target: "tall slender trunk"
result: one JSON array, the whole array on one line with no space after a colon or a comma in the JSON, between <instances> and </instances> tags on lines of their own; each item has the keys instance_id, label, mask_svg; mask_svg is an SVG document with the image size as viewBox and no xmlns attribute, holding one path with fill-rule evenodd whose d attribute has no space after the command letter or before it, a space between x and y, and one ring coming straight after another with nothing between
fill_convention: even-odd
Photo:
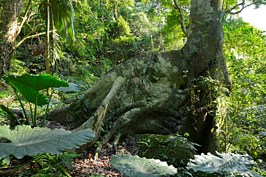
<instances>
[{"instance_id":1,"label":"tall slender trunk","mask_svg":"<svg viewBox=\"0 0 266 177\"><path fill-rule=\"evenodd\" d=\"M18 18L20 14L21 9L23 5L23 0L5 0L3 4L3 9L0 22L0 77L9 72L12 60L15 50L15 40L20 31L19 32L20 29L18 25Z\"/></svg>"},{"instance_id":2,"label":"tall slender trunk","mask_svg":"<svg viewBox=\"0 0 266 177\"><path fill-rule=\"evenodd\" d=\"M50 74L50 58L49 45L49 41L50 41L49 37L50 33L49 35L50 25L50 9L49 11L50 7L49 0L47 0L47 11L46 15L47 13L46 19L49 19L47 20L46 21L46 74ZM47 92L48 94L48 89Z\"/></svg>"}]
</instances>

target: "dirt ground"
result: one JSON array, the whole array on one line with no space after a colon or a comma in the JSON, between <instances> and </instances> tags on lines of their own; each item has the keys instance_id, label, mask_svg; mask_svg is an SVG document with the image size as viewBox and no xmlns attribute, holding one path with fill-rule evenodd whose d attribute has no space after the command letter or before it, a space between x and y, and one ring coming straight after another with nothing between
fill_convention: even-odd
<instances>
[{"instance_id":1,"label":"dirt ground","mask_svg":"<svg viewBox=\"0 0 266 177\"><path fill-rule=\"evenodd\" d=\"M88 177L96 175L100 175L110 177L126 177L126 175L120 172L115 168L111 166L110 161L113 155L123 153L131 154L134 155L138 153L138 145L131 136L127 136L122 138L120 143L119 143L117 152L115 152L114 146L110 143L102 149L102 150L99 154L98 158L95 158L94 150L89 150L82 153L78 158L74 158L71 165L73 167L69 169L67 168L64 169L73 177ZM15 159L11 160L11 162L8 168L0 166L0 176L21 176L21 171L30 170L34 168L41 168L39 164L32 162L31 157L25 157L21 160ZM52 128L50 129L59 128L63 128L69 131L70 127L62 126L58 123L54 123L52 122L46 121L45 127ZM2 125L8 123L1 120L0 124ZM21 166L18 168L13 168L13 167ZM38 121L39 125L42 121ZM27 176L26 174L22 176Z\"/></svg>"}]
</instances>

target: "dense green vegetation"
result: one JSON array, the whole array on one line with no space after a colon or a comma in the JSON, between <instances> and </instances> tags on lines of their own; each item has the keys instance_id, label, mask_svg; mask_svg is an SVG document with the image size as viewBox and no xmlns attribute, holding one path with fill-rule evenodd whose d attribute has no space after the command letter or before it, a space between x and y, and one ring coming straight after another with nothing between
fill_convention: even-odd
<instances>
[{"instance_id":1,"label":"dense green vegetation","mask_svg":"<svg viewBox=\"0 0 266 177\"><path fill-rule=\"evenodd\" d=\"M106 0L92 1L72 0L75 19L73 25L75 32L75 39L69 39L73 35L70 27L68 33L58 35L60 31L56 25L50 27L52 31L57 27L58 31L50 33L51 75L76 84L81 88L80 92L72 93L55 92L53 100L59 104L50 104L50 109L64 106L81 95L87 90L103 75L118 64L126 61L144 51L167 51L180 49L186 42L186 38L181 28L179 11L172 7L172 1L168 0L153 1L149 0ZM235 16L231 17L225 14L221 21L224 25L224 49L229 70L233 85L230 97L225 103L228 107L228 111L224 118L224 127L220 134L220 153L229 153L249 154L254 161L266 163L266 84L266 35L259 29L254 27ZM41 0L33 0L29 7L29 11L32 15L23 26L16 42L17 46L12 65L10 74L19 75L26 74L45 74L45 21L41 17L41 10L37 9ZM6 107L20 109L20 104L12 89L0 92L0 103ZM47 158L41 172L35 172L46 174L45 168L49 166L49 173L56 171L46 163L57 164L64 155L54 157L57 161L51 160L50 156L42 156L34 157L34 160L44 164L43 159ZM178 2L183 11L185 25L189 26L189 0L179 0ZM8 121L8 115L4 110L0 109L0 121ZM227 9L237 4L237 0L226 0ZM256 166L255 171L262 175L266 175L266 170ZM21 15L20 22L29 1L25 0ZM40 108L39 115L45 113L45 108ZM30 111L30 103L24 107ZM2 12L2 6L0 2L0 15ZM254 1L258 3L266 3L263 1ZM21 101L26 104L26 99ZM2 160L1 164L5 164Z\"/></svg>"}]
</instances>

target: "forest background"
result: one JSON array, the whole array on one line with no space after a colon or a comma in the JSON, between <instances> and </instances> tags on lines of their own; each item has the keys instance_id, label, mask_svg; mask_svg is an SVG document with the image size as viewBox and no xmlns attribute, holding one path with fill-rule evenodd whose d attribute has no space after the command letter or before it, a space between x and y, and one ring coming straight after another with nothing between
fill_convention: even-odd
<instances>
[{"instance_id":1,"label":"forest background","mask_svg":"<svg viewBox=\"0 0 266 177\"><path fill-rule=\"evenodd\" d=\"M77 84L80 88L80 92L72 94L58 94L55 98L60 103L52 105L51 109L62 107L85 92L103 75L114 67L145 51L167 51L181 49L186 42L186 38L181 28L179 10L172 8L172 1L160 0L155 1L143 0L85 1L73 0L72 4L75 15L73 26L75 30L75 40L71 41L67 35L60 35L56 32L51 33L50 49L51 55L51 74L67 81ZM224 128L220 135L220 144L221 152L248 153L254 160L261 159L266 160L266 142L265 135L266 130L265 117L266 113L265 98L266 62L265 58L266 50L266 37L261 30L253 26L234 15L225 15L222 21L224 32L224 50L233 86L230 98L225 102L228 106L228 111ZM21 75L25 73L36 74L45 74L45 22L42 20L38 5L41 1L37 0L30 3L30 16L23 26L19 35L16 40L16 53L12 62L10 74ZM0 92L0 103L10 108L18 108L18 102L13 95L12 90ZM178 0L185 18L185 26L189 24L189 1ZM226 0L224 7L229 9L237 4L237 0ZM6 113L0 110L0 119L5 119ZM25 13L27 5L24 5L21 15ZM0 4L0 14L3 6ZM242 9L239 7L236 11Z\"/></svg>"}]
</instances>

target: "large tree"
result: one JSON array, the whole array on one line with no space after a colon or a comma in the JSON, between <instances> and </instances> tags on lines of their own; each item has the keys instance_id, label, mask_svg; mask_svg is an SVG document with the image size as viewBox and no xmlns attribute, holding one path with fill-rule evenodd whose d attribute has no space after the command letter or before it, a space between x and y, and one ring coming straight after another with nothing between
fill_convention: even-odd
<instances>
[{"instance_id":1,"label":"large tree","mask_svg":"<svg viewBox=\"0 0 266 177\"><path fill-rule=\"evenodd\" d=\"M101 141L105 143L116 136L118 138L122 135L129 133L157 133L164 134L177 132L181 133L188 132L190 141L195 142L202 146L197 149L201 152L213 152L218 149L217 134L217 129L220 129L223 123L223 116L219 116L219 112L224 114L222 107L221 97L214 92L218 89L225 88L231 89L231 82L229 76L223 49L223 43L224 41L222 23L223 17L223 0L191 0L190 12L189 27L185 28L183 23L183 30L187 37L187 41L182 49L166 52L145 52L119 65L104 75L82 98L63 108L52 111L48 115L48 119L52 119L63 124L71 124L75 127L80 126L72 131L75 131L89 127L96 131L96 140L101 134L104 127L107 131ZM178 2L174 1L177 9L179 9ZM84 121L86 122L79 126Z\"/></svg>"},{"instance_id":2,"label":"large tree","mask_svg":"<svg viewBox=\"0 0 266 177\"><path fill-rule=\"evenodd\" d=\"M217 134L223 124L223 120L226 110L218 91L231 90L231 83L226 64L223 48L224 41L222 23L224 16L223 8L224 0L191 0L190 8L189 27L185 28L182 10L177 1L173 0L173 5L180 11L181 17L181 25L187 39L186 43L182 49L165 52L145 52L119 65L107 73L86 93L81 98L64 108L52 111L48 115L48 119L52 119L63 124L72 124L75 131L89 127L96 131L96 136L95 140L99 138L103 129L107 129L102 140L105 143L116 136L118 138L123 135L129 133L152 133L167 134L177 132L181 134L188 132L190 141L200 144L199 152L213 152L218 149ZM239 7L245 8L244 2L233 7L233 9ZM234 13L228 10L227 13Z\"/></svg>"},{"instance_id":3,"label":"large tree","mask_svg":"<svg viewBox=\"0 0 266 177\"><path fill-rule=\"evenodd\" d=\"M23 3L23 0L9 0L3 2L3 8L0 21L0 73L0 78L4 73L8 73L10 69L10 67L15 50L15 41L16 37L19 33L21 28L18 24L18 20Z\"/></svg>"}]
</instances>

